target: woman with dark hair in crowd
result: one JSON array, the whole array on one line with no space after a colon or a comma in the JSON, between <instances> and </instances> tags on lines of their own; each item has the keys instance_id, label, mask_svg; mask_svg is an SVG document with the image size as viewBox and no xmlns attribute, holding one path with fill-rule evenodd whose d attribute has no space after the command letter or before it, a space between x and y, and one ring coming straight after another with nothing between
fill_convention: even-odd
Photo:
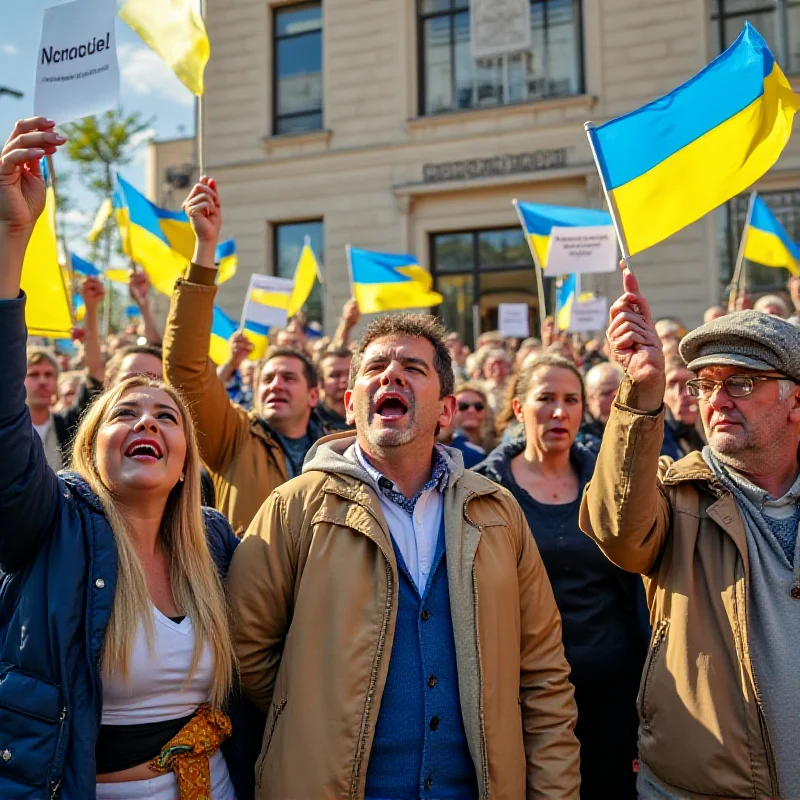
<instances>
[{"instance_id":1,"label":"woman with dark hair in crowd","mask_svg":"<svg viewBox=\"0 0 800 800\"><path fill-rule=\"evenodd\" d=\"M602 800L636 798L634 764L637 753L637 730L636 695L648 643L647 612L640 578L616 568L579 529L580 497L594 470L595 458L592 452L575 441L582 420L585 402L582 376L573 363L557 355L543 355L527 363L514 380L510 394L512 411L525 433L495 449L475 470L509 489L522 508L545 565L562 618L565 653L570 666L579 714L576 733L581 745L581 797Z\"/></svg>"},{"instance_id":2,"label":"woman with dark hair in crowd","mask_svg":"<svg viewBox=\"0 0 800 800\"><path fill-rule=\"evenodd\" d=\"M47 797L168 800L204 797L221 800L252 797L254 760L246 756L247 743L228 740L224 758L219 746L231 735L231 721L223 709L235 714L239 701L229 702L236 672L223 581L237 541L224 517L201 507L198 451L191 417L178 392L143 375L124 380L98 397L81 423L73 448L73 472L57 475L48 465L25 404L25 295L20 289L22 265L29 238L46 202L40 159L64 143L51 122L37 117L19 122L0 155L0 359L4 372L0 387L0 520L0 797Z\"/></svg>"}]
</instances>

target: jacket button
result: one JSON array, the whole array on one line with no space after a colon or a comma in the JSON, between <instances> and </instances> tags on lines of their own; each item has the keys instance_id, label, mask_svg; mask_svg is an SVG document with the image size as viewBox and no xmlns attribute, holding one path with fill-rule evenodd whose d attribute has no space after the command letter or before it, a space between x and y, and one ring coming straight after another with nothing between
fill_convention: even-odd
<instances>
[{"instance_id":1,"label":"jacket button","mask_svg":"<svg viewBox=\"0 0 800 800\"><path fill-rule=\"evenodd\" d=\"M430 728L433 732L437 730L439 726L440 720L438 716L433 716L435 717L432 717L429 724Z\"/></svg>"},{"instance_id":2,"label":"jacket button","mask_svg":"<svg viewBox=\"0 0 800 800\"><path fill-rule=\"evenodd\" d=\"M434 675L430 675L427 680L427 683L430 688L434 688L437 685L438 681L437 677Z\"/></svg>"},{"instance_id":3,"label":"jacket button","mask_svg":"<svg viewBox=\"0 0 800 800\"><path fill-rule=\"evenodd\" d=\"M0 755L0 756L4 762L9 762L12 758L12 754L8 749L4 749Z\"/></svg>"},{"instance_id":4,"label":"jacket button","mask_svg":"<svg viewBox=\"0 0 800 800\"><path fill-rule=\"evenodd\" d=\"M98 578L95 582L95 586L99 589L103 589L105 585L105 581L101 578Z\"/></svg>"},{"instance_id":5,"label":"jacket button","mask_svg":"<svg viewBox=\"0 0 800 800\"><path fill-rule=\"evenodd\" d=\"M422 621L427 621L429 620L431 615L429 611L426 609L421 612L421 617Z\"/></svg>"}]
</instances>

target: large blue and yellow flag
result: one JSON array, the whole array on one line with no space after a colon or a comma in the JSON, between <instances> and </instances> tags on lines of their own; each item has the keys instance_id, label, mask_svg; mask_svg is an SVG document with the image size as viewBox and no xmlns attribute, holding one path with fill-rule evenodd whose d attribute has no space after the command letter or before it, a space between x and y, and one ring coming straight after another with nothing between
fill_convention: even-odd
<instances>
[{"instance_id":1,"label":"large blue and yellow flag","mask_svg":"<svg viewBox=\"0 0 800 800\"><path fill-rule=\"evenodd\" d=\"M667 95L635 111L595 128L587 122L587 129L610 205L614 207L628 254L634 254L660 242L750 187L774 165L789 139L794 116L800 102L759 33L747 22L736 42L695 77Z\"/></svg>"},{"instance_id":2,"label":"large blue and yellow flag","mask_svg":"<svg viewBox=\"0 0 800 800\"><path fill-rule=\"evenodd\" d=\"M197 96L204 94L204 70L210 56L210 45L206 27L196 0L127 0L121 7L119 15L168 65L189 90Z\"/></svg>"},{"instance_id":3,"label":"large blue and yellow flag","mask_svg":"<svg viewBox=\"0 0 800 800\"><path fill-rule=\"evenodd\" d=\"M123 251L146 271L155 289L163 294L171 295L176 280L184 274L194 251L195 237L186 211L172 211L155 205L125 180L117 176L118 189L114 194L113 202L123 244ZM228 240L217 247L216 257L219 263L216 283L223 283L235 274L237 266L235 242Z\"/></svg>"},{"instance_id":4,"label":"large blue and yellow flag","mask_svg":"<svg viewBox=\"0 0 800 800\"><path fill-rule=\"evenodd\" d=\"M420 266L418 260L412 255L398 255L373 252L348 246L347 250L354 296L361 313L377 313L383 311L431 307L443 302L442 295L432 290L432 276Z\"/></svg>"},{"instance_id":5,"label":"large blue and yellow flag","mask_svg":"<svg viewBox=\"0 0 800 800\"><path fill-rule=\"evenodd\" d=\"M559 286L557 286L556 305L556 323L558 330L565 331L569 328L571 321L572 308L578 295L579 287L578 275L572 274L573 275L564 276Z\"/></svg>"},{"instance_id":6,"label":"large blue and yellow flag","mask_svg":"<svg viewBox=\"0 0 800 800\"><path fill-rule=\"evenodd\" d=\"M613 225L610 213L600 210L529 203L513 200L528 240L535 253L541 269L546 269L552 227L605 227Z\"/></svg>"},{"instance_id":7,"label":"large blue and yellow flag","mask_svg":"<svg viewBox=\"0 0 800 800\"><path fill-rule=\"evenodd\" d=\"M209 352L210 359L218 365L222 365L228 362L231 357L231 352L230 339L236 331L237 327L235 322L216 305L214 305Z\"/></svg>"},{"instance_id":8,"label":"large blue and yellow flag","mask_svg":"<svg viewBox=\"0 0 800 800\"><path fill-rule=\"evenodd\" d=\"M761 198L756 196L753 200L749 221L744 234L745 238L744 258L767 267L785 268L795 275L800 275L800 247L789 236L786 231Z\"/></svg>"},{"instance_id":9,"label":"large blue and yellow flag","mask_svg":"<svg viewBox=\"0 0 800 800\"><path fill-rule=\"evenodd\" d=\"M310 243L310 237L306 237L304 245L294 275L294 286L287 313L290 318L299 312L308 300L317 279L321 280L320 268Z\"/></svg>"}]
</instances>

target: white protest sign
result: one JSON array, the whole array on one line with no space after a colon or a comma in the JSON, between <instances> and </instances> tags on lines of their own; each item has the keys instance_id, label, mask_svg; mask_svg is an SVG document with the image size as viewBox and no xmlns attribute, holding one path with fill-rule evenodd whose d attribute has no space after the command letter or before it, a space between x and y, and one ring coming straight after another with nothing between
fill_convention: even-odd
<instances>
[{"instance_id":1,"label":"white protest sign","mask_svg":"<svg viewBox=\"0 0 800 800\"><path fill-rule=\"evenodd\" d=\"M511 338L519 338L523 339L529 337L530 333L529 324L529 306L524 303L500 303L498 306L498 329L504 337Z\"/></svg>"},{"instance_id":2,"label":"white protest sign","mask_svg":"<svg viewBox=\"0 0 800 800\"><path fill-rule=\"evenodd\" d=\"M571 320L567 331L573 333L592 332L605 329L608 323L608 299L604 297L599 297L590 300L574 302L571 308Z\"/></svg>"},{"instance_id":3,"label":"white protest sign","mask_svg":"<svg viewBox=\"0 0 800 800\"><path fill-rule=\"evenodd\" d=\"M571 227L558 227L554 226L551 230L547 262L547 272L552 275L565 274L581 274L614 272L618 267L617 244L613 226Z\"/></svg>"},{"instance_id":4,"label":"white protest sign","mask_svg":"<svg viewBox=\"0 0 800 800\"><path fill-rule=\"evenodd\" d=\"M118 105L120 98L120 79L115 34L116 0L74 0L45 9L40 47L38 54L35 85L34 115L47 117L61 124L105 111Z\"/></svg>"},{"instance_id":5,"label":"white protest sign","mask_svg":"<svg viewBox=\"0 0 800 800\"><path fill-rule=\"evenodd\" d=\"M242 321L242 327L248 322L271 328L275 327L282 328L286 326L288 318L288 307L294 284L293 280L257 274L251 276L243 310Z\"/></svg>"}]
</instances>

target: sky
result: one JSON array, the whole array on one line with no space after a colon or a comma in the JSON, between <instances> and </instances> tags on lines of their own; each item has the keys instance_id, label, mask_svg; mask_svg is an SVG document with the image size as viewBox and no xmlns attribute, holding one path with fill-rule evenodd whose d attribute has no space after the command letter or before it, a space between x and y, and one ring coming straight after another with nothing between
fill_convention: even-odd
<instances>
[{"instance_id":1,"label":"sky","mask_svg":"<svg viewBox=\"0 0 800 800\"><path fill-rule=\"evenodd\" d=\"M166 65L127 25L118 18L116 32L121 75L121 105L125 112L139 111L145 120L153 119L152 125L138 136L132 163L120 171L136 188L144 191L147 142L152 138L165 139L194 133L194 98ZM60 3L56 0L4 0L0 33L0 85L24 92L25 96L21 101L5 95L0 96L0 146L5 142L16 120L32 115L34 77L44 8ZM55 163L56 174L72 173L65 188L72 204L62 220L71 248L80 255L86 255L89 249L85 238L97 210L98 200L81 185L76 167L63 155L57 155Z\"/></svg>"}]
</instances>

